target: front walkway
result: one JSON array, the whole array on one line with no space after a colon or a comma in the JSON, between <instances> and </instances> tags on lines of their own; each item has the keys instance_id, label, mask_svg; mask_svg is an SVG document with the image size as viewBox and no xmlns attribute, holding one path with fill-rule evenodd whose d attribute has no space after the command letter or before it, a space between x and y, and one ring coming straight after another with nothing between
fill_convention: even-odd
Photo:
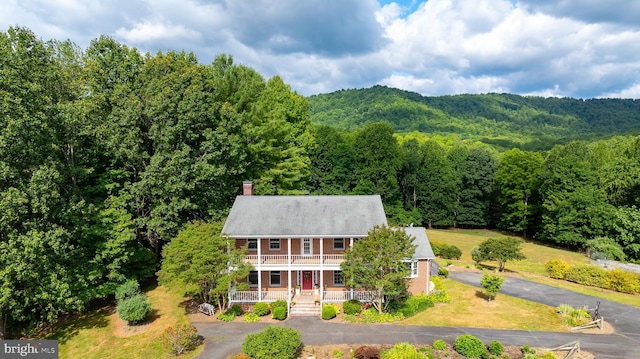
<instances>
[{"instance_id":1,"label":"front walkway","mask_svg":"<svg viewBox=\"0 0 640 359\"><path fill-rule=\"evenodd\" d=\"M616 334L611 335L595 334L497 330L473 328L417 326L378 324L367 325L334 323L311 317L299 317L291 318L277 325L300 330L304 344L311 345L344 344L393 344L403 342L430 344L436 339L442 339L450 343L458 336L467 333L474 335L487 343L492 340L498 340L507 345L529 345L535 347L549 347L558 346L580 338L582 349L595 353L598 359L640 358L640 309L587 296L556 288L513 278L506 278L501 293L554 306L563 304L594 306L597 299L601 301L600 314L616 328ZM205 336L205 347L199 359L224 359L230 354L241 352L242 343L246 334L259 331L266 327L267 323L194 323L200 335ZM480 273L450 272L450 278L479 287Z\"/></svg>"}]
</instances>

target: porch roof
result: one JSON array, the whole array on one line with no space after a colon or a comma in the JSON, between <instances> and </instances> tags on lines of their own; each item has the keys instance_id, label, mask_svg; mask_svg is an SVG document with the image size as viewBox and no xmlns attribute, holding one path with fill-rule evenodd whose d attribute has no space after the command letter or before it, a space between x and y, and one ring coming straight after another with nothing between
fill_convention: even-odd
<instances>
[{"instance_id":1,"label":"porch roof","mask_svg":"<svg viewBox=\"0 0 640 359\"><path fill-rule=\"evenodd\" d=\"M223 234L233 238L305 238L312 237L335 238L360 237L366 236L369 230L376 225L387 225L386 219L380 195L354 196L237 196L222 230Z\"/></svg>"}]
</instances>

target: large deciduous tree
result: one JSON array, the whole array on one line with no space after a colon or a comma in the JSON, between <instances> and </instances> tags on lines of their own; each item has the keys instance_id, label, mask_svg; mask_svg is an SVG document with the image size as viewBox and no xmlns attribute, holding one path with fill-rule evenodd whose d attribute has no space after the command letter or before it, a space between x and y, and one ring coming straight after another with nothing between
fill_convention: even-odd
<instances>
[{"instance_id":1,"label":"large deciduous tree","mask_svg":"<svg viewBox=\"0 0 640 359\"><path fill-rule=\"evenodd\" d=\"M163 259L162 266L158 274L159 283L184 294L196 296L204 302L216 304L221 311L226 308L228 291L233 286L248 285L240 280L247 277L252 267L237 260L244 253L243 249L236 249L230 239L222 236L222 223L198 223L189 223L162 251Z\"/></svg>"},{"instance_id":2,"label":"large deciduous tree","mask_svg":"<svg viewBox=\"0 0 640 359\"><path fill-rule=\"evenodd\" d=\"M414 238L401 229L396 229L385 226L376 226L371 229L366 237L355 242L353 246L346 251L344 261L341 266L346 281L351 287L361 286L376 293L373 304L380 314L385 310L385 304L390 302L384 298L391 299L407 292L407 278L410 274L410 268L405 261L413 257L416 247L413 243Z\"/></svg>"}]
</instances>

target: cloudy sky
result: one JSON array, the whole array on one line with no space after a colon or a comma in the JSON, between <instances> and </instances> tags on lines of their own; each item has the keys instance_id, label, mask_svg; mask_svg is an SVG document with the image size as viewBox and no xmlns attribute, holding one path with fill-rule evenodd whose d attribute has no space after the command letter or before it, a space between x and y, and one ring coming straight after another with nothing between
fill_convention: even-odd
<instances>
[{"instance_id":1,"label":"cloudy sky","mask_svg":"<svg viewBox=\"0 0 640 359\"><path fill-rule=\"evenodd\" d=\"M28 27L43 39L71 40L84 48L102 33L143 52L182 50L194 52L201 63L210 63L218 53L232 54L235 62L252 67L268 78L278 74L300 94L307 95L380 84L430 95L499 92L546 96L640 98L640 0L271 0L3 0L0 4L0 26L3 31L14 25Z\"/></svg>"}]
</instances>

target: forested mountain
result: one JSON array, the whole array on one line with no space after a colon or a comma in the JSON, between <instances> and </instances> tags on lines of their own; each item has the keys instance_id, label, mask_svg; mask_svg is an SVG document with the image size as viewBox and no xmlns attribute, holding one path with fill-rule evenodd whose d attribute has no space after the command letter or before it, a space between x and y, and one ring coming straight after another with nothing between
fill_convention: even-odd
<instances>
[{"instance_id":1,"label":"forested mountain","mask_svg":"<svg viewBox=\"0 0 640 359\"><path fill-rule=\"evenodd\" d=\"M640 134L640 101L628 99L597 99L547 98L506 94L490 94L426 97L416 93L380 86L365 89L343 90L331 93L311 96L309 100L311 107L311 122L318 124L326 124L350 131L360 128L369 123L387 122L398 132L420 131L430 135L443 135L454 134L464 138L476 140L506 148L517 147L528 149L548 149L557 143L565 143L573 139L600 138L617 134Z\"/></svg>"}]
</instances>

